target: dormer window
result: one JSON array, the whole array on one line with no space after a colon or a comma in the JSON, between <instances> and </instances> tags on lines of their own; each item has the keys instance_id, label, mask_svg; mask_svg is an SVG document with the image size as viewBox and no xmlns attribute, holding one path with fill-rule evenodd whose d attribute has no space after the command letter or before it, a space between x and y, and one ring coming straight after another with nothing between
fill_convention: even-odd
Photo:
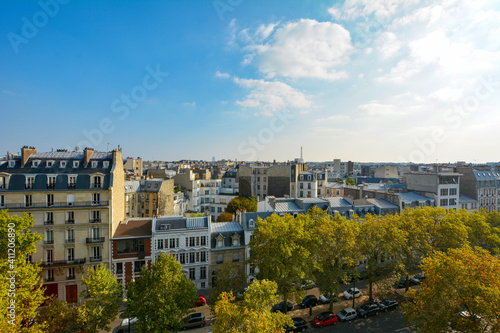
<instances>
[{"instance_id":1,"label":"dormer window","mask_svg":"<svg viewBox=\"0 0 500 333\"><path fill-rule=\"evenodd\" d=\"M54 163L54 161L47 161L46 163L46 167L52 167Z\"/></svg>"},{"instance_id":2,"label":"dormer window","mask_svg":"<svg viewBox=\"0 0 500 333\"><path fill-rule=\"evenodd\" d=\"M108 168L109 166L109 161L104 161L103 164L103 168Z\"/></svg>"},{"instance_id":3,"label":"dormer window","mask_svg":"<svg viewBox=\"0 0 500 333\"><path fill-rule=\"evenodd\" d=\"M15 167L15 160L9 160L9 162L8 166L11 168Z\"/></svg>"},{"instance_id":4,"label":"dormer window","mask_svg":"<svg viewBox=\"0 0 500 333\"><path fill-rule=\"evenodd\" d=\"M61 161L60 164L60 168L65 168L67 164L67 162L65 161Z\"/></svg>"},{"instance_id":5,"label":"dormer window","mask_svg":"<svg viewBox=\"0 0 500 333\"><path fill-rule=\"evenodd\" d=\"M74 188L76 187L76 183L77 177L76 175L68 175L68 188Z\"/></svg>"},{"instance_id":6,"label":"dormer window","mask_svg":"<svg viewBox=\"0 0 500 333\"><path fill-rule=\"evenodd\" d=\"M102 177L100 176L93 176L92 179L92 188L102 188Z\"/></svg>"},{"instance_id":7,"label":"dormer window","mask_svg":"<svg viewBox=\"0 0 500 333\"><path fill-rule=\"evenodd\" d=\"M73 168L78 168L79 166L79 161L73 161Z\"/></svg>"},{"instance_id":8,"label":"dormer window","mask_svg":"<svg viewBox=\"0 0 500 333\"><path fill-rule=\"evenodd\" d=\"M238 234L234 234L232 237L232 246L240 246L240 238Z\"/></svg>"},{"instance_id":9,"label":"dormer window","mask_svg":"<svg viewBox=\"0 0 500 333\"><path fill-rule=\"evenodd\" d=\"M6 182L5 177L0 177L0 189L5 189L6 187Z\"/></svg>"},{"instance_id":10,"label":"dormer window","mask_svg":"<svg viewBox=\"0 0 500 333\"><path fill-rule=\"evenodd\" d=\"M40 161L37 160L32 162L32 167L38 167L40 162Z\"/></svg>"},{"instance_id":11,"label":"dormer window","mask_svg":"<svg viewBox=\"0 0 500 333\"><path fill-rule=\"evenodd\" d=\"M26 176L26 180L25 187L27 189L33 189L34 184L35 176Z\"/></svg>"},{"instance_id":12,"label":"dormer window","mask_svg":"<svg viewBox=\"0 0 500 333\"><path fill-rule=\"evenodd\" d=\"M56 176L47 176L47 188L50 189L54 189L55 187L56 180Z\"/></svg>"},{"instance_id":13,"label":"dormer window","mask_svg":"<svg viewBox=\"0 0 500 333\"><path fill-rule=\"evenodd\" d=\"M249 225L250 227L254 227L255 225L255 221L252 219L249 220Z\"/></svg>"},{"instance_id":14,"label":"dormer window","mask_svg":"<svg viewBox=\"0 0 500 333\"><path fill-rule=\"evenodd\" d=\"M98 164L98 162L96 161L92 161L91 167L93 168L97 168Z\"/></svg>"}]
</instances>

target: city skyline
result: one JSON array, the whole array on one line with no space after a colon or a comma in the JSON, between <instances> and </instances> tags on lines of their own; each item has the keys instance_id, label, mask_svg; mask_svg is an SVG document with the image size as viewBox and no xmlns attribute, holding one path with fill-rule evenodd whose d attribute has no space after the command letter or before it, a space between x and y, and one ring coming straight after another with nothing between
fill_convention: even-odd
<instances>
[{"instance_id":1,"label":"city skyline","mask_svg":"<svg viewBox=\"0 0 500 333\"><path fill-rule=\"evenodd\" d=\"M498 38L500 5L491 0L471 3L419 1L406 2L392 1L304 1L280 2L244 1L96 2L43 0L39 2L0 2L3 61L0 65L0 107L4 125L0 153L17 152L24 145L35 146L39 152L88 146L100 151L123 146L125 156L140 156L145 160L208 160L215 159L285 161L299 157L303 146L305 161L328 161L334 158L362 162L415 162L440 163L462 161L481 163L500 159L494 152L500 135L496 128L500 115L497 111L500 100L500 42Z\"/></svg>"}]
</instances>

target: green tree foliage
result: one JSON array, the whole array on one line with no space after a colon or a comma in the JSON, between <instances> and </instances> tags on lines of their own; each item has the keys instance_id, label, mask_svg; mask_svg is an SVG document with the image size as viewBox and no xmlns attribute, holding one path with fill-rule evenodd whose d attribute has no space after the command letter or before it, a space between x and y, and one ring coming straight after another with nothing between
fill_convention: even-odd
<instances>
[{"instance_id":1,"label":"green tree foliage","mask_svg":"<svg viewBox=\"0 0 500 333\"><path fill-rule=\"evenodd\" d=\"M128 284L126 316L130 318L138 317L137 326L138 332L151 333L176 332L181 326L180 320L190 312L196 300L196 287L193 282L188 279L182 271L182 265L170 254L164 254L162 253L151 267L150 270L143 266L140 278Z\"/></svg>"},{"instance_id":2,"label":"green tree foliage","mask_svg":"<svg viewBox=\"0 0 500 333\"><path fill-rule=\"evenodd\" d=\"M276 282L278 286L278 290L283 296L285 302L291 297L297 299L303 296L303 292L296 287L296 283L300 283L311 271L311 261L312 251L314 247L311 235L310 218L305 215L298 215L295 219L292 215L287 214L283 217L274 214L264 220L258 219L253 237L249 244L250 250L250 263L259 269L258 277L271 280Z\"/></svg>"},{"instance_id":3,"label":"green tree foliage","mask_svg":"<svg viewBox=\"0 0 500 333\"><path fill-rule=\"evenodd\" d=\"M215 284L212 288L210 295L210 302L216 303L215 302L223 292L232 292L234 295L243 294L247 279L246 275L243 269L241 268L239 263L229 261L225 261L225 262L217 266L215 270L215 275L216 279Z\"/></svg>"},{"instance_id":4,"label":"green tree foliage","mask_svg":"<svg viewBox=\"0 0 500 333\"><path fill-rule=\"evenodd\" d=\"M271 281L263 280L262 282L256 281L250 285L243 301L235 304L232 292L226 293L222 293L214 308L215 315L217 319L213 325L215 333L278 333L285 332L285 325L293 326L293 323L290 317L280 312L271 313L271 306L279 301L277 294L276 296L277 287L276 283Z\"/></svg>"},{"instance_id":5,"label":"green tree foliage","mask_svg":"<svg viewBox=\"0 0 500 333\"><path fill-rule=\"evenodd\" d=\"M181 189L181 187L182 186L178 185L174 187L174 193L178 193Z\"/></svg>"},{"instance_id":6,"label":"green tree foliage","mask_svg":"<svg viewBox=\"0 0 500 333\"><path fill-rule=\"evenodd\" d=\"M346 179L346 185L356 185L355 180L353 178L349 177Z\"/></svg>"},{"instance_id":7,"label":"green tree foliage","mask_svg":"<svg viewBox=\"0 0 500 333\"><path fill-rule=\"evenodd\" d=\"M347 220L343 217L339 215L335 216L327 215L325 211L315 207L308 212L308 216L311 220L311 235L313 239L314 249L314 279L320 291L325 295L330 296L330 310L333 310L333 294L338 295L339 291L339 282L345 279L344 267L353 267L359 258L359 253L356 245L359 233L359 229L360 225L358 220Z\"/></svg>"},{"instance_id":8,"label":"green tree foliage","mask_svg":"<svg viewBox=\"0 0 500 333\"><path fill-rule=\"evenodd\" d=\"M29 328L23 327L23 323L31 321L36 315L35 310L46 300L39 276L41 269L37 264L26 263L26 256L36 252L36 242L42 240L41 236L30 231L34 223L32 215L24 214L20 216L9 216L7 210L1 210L0 216L0 311L2 319L0 323L0 332L42 332L44 323L36 323Z\"/></svg>"},{"instance_id":9,"label":"green tree foliage","mask_svg":"<svg viewBox=\"0 0 500 333\"><path fill-rule=\"evenodd\" d=\"M118 314L122 299L123 289L111 272L104 265L100 265L97 269L90 269L87 275L81 280L85 288L80 296L84 298L84 303L81 309L83 319L86 323L86 331L94 333L100 330L109 330L108 324L113 321Z\"/></svg>"},{"instance_id":10,"label":"green tree foliage","mask_svg":"<svg viewBox=\"0 0 500 333\"><path fill-rule=\"evenodd\" d=\"M233 219L233 214L226 212L222 212L218 217L216 222L231 222L235 219Z\"/></svg>"},{"instance_id":11,"label":"green tree foliage","mask_svg":"<svg viewBox=\"0 0 500 333\"><path fill-rule=\"evenodd\" d=\"M78 308L74 307L69 307L67 303L61 300L57 297L51 297L44 307L40 311L37 317L39 322L45 323L45 333L72 333L78 331L78 328L83 326L80 319Z\"/></svg>"},{"instance_id":12,"label":"green tree foliage","mask_svg":"<svg viewBox=\"0 0 500 333\"><path fill-rule=\"evenodd\" d=\"M463 222L464 214L463 216L464 211L446 210L444 208L438 207L432 208L428 207L423 208L418 222L424 224L425 231L428 233L428 241L433 250L444 251L449 249L461 247L463 244L467 244L468 231Z\"/></svg>"},{"instance_id":13,"label":"green tree foliage","mask_svg":"<svg viewBox=\"0 0 500 333\"><path fill-rule=\"evenodd\" d=\"M414 331L421 333L449 332L453 329L462 332L500 332L500 284L500 260L484 249L467 247L451 249L446 253L437 251L423 260L422 267L427 279L420 285L420 293L410 289L408 295L413 298L412 302L408 302L402 307L408 324L415 325ZM460 317L459 312L466 315Z\"/></svg>"},{"instance_id":14,"label":"green tree foliage","mask_svg":"<svg viewBox=\"0 0 500 333\"><path fill-rule=\"evenodd\" d=\"M256 198L252 196L253 197L238 197L231 200L228 204L227 209L226 207L226 212L233 214L238 210L241 210L246 209L247 212L256 212L257 208L257 202Z\"/></svg>"},{"instance_id":15,"label":"green tree foliage","mask_svg":"<svg viewBox=\"0 0 500 333\"><path fill-rule=\"evenodd\" d=\"M398 261L388 260L393 256L395 256L397 252L401 247L404 242L404 236L395 223L392 223L390 216L375 216L368 213L361 225L358 241L361 257L367 261L365 267L368 281L369 293L369 301L373 301L373 283L381 277L389 275L396 269L395 265Z\"/></svg>"},{"instance_id":16,"label":"green tree foliage","mask_svg":"<svg viewBox=\"0 0 500 333\"><path fill-rule=\"evenodd\" d=\"M495 226L493 222L498 212L487 213L484 211L469 213L464 212L466 211L461 211L462 215L464 215L463 221L468 232L468 240L471 246L478 246L487 250L496 255L500 254L500 228Z\"/></svg>"}]
</instances>

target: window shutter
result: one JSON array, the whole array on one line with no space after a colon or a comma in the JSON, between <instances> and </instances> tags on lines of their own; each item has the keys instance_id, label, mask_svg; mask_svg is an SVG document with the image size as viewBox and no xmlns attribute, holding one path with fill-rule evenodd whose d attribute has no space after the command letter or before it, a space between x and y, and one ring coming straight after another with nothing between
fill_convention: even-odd
<instances>
[{"instance_id":1,"label":"window shutter","mask_svg":"<svg viewBox=\"0 0 500 333\"><path fill-rule=\"evenodd\" d=\"M200 242L200 237L196 237L196 246L199 246Z\"/></svg>"}]
</instances>

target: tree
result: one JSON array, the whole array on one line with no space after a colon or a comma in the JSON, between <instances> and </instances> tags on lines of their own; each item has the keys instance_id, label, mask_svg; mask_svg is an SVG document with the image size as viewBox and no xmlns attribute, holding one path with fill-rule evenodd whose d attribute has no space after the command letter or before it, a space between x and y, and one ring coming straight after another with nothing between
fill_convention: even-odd
<instances>
[{"instance_id":1,"label":"tree","mask_svg":"<svg viewBox=\"0 0 500 333\"><path fill-rule=\"evenodd\" d=\"M478 246L483 248L494 254L500 254L500 228L493 226L488 222L492 220L489 215L493 216L497 214L487 213L484 211L469 213L462 211L462 215L468 215L463 220L468 232L468 240L471 246Z\"/></svg>"},{"instance_id":2,"label":"tree","mask_svg":"<svg viewBox=\"0 0 500 333\"><path fill-rule=\"evenodd\" d=\"M234 221L233 216L233 214L226 212L222 212L218 217L216 222L230 222Z\"/></svg>"},{"instance_id":3,"label":"tree","mask_svg":"<svg viewBox=\"0 0 500 333\"><path fill-rule=\"evenodd\" d=\"M192 281L188 279L182 271L182 265L170 254L166 254L162 253L156 260L149 270L146 266L142 266L140 278L128 284L126 308L125 315L130 318L137 317L138 319L136 326L139 332L151 332L153 333L177 331L181 326L180 320L189 313L196 300L196 287Z\"/></svg>"},{"instance_id":4,"label":"tree","mask_svg":"<svg viewBox=\"0 0 500 333\"><path fill-rule=\"evenodd\" d=\"M468 243L468 230L463 222L464 216L464 211L446 210L441 207L425 207L422 210L418 223L422 223L426 231L429 235L428 241L433 250L446 251L453 248L458 248Z\"/></svg>"},{"instance_id":5,"label":"tree","mask_svg":"<svg viewBox=\"0 0 500 333\"><path fill-rule=\"evenodd\" d=\"M368 281L369 293L369 302L373 301L373 283L382 276L387 276L395 270L396 261L389 259L396 255L397 251L401 246L404 241L404 236L398 228L396 224L392 223L389 215L383 216L375 216L367 214L363 222L361 222L360 234L358 239L361 257L366 260L366 276Z\"/></svg>"},{"instance_id":6,"label":"tree","mask_svg":"<svg viewBox=\"0 0 500 333\"><path fill-rule=\"evenodd\" d=\"M254 233L253 238L250 242L250 264L259 269L258 277L274 281L278 284L278 291L282 294L285 303L290 297L297 298L303 296L303 291L297 288L296 284L301 282L311 271L311 260L313 247L313 240L310 235L311 229L309 225L310 219L304 215L298 215L295 219L292 215L287 214L283 217L274 214L264 220L258 219Z\"/></svg>"},{"instance_id":7,"label":"tree","mask_svg":"<svg viewBox=\"0 0 500 333\"><path fill-rule=\"evenodd\" d=\"M82 280L82 285L86 286L80 296L84 298L84 303L81 308L82 316L86 324L86 331L93 332L98 332L99 329L105 330L109 330L108 324L118 315L123 293L123 289L111 272L104 265L100 265L97 269L90 269L87 274Z\"/></svg>"},{"instance_id":8,"label":"tree","mask_svg":"<svg viewBox=\"0 0 500 333\"><path fill-rule=\"evenodd\" d=\"M349 177L346 179L346 185L356 185L355 180L353 178Z\"/></svg>"},{"instance_id":9,"label":"tree","mask_svg":"<svg viewBox=\"0 0 500 333\"><path fill-rule=\"evenodd\" d=\"M0 216L0 311L2 319L0 323L0 332L40 332L44 327L44 323L36 323L30 327L23 327L23 324L31 321L35 318L36 310L46 299L39 275L41 271L39 264L32 264L26 261L26 256L36 252L36 242L41 241L42 237L30 230L34 223L33 215L24 214L20 216L15 215L9 216L7 210L1 210Z\"/></svg>"},{"instance_id":10,"label":"tree","mask_svg":"<svg viewBox=\"0 0 500 333\"><path fill-rule=\"evenodd\" d=\"M451 249L446 252L436 251L422 261L422 267L427 278L420 286L420 293L410 289L408 294L413 300L405 304L402 308L408 324L415 325L414 331L421 333L448 332L452 329L463 332L500 332L500 320L498 316L500 312L500 290L498 282L500 278L500 260L484 249L465 246L461 248Z\"/></svg>"},{"instance_id":11,"label":"tree","mask_svg":"<svg viewBox=\"0 0 500 333\"><path fill-rule=\"evenodd\" d=\"M315 269L314 274L316 284L319 289L324 295L328 295L330 300L330 310L333 310L333 294L339 295L339 282L345 279L344 267L353 267L359 256L356 245L359 232L359 220L347 220L343 217L339 215L335 216L327 215L326 212L314 206L308 213L308 217L311 219L313 243L316 247L314 251L314 265Z\"/></svg>"},{"instance_id":12,"label":"tree","mask_svg":"<svg viewBox=\"0 0 500 333\"><path fill-rule=\"evenodd\" d=\"M257 202L256 198L252 196L253 197L238 197L231 200L228 204L226 210L226 212L233 214L238 210L242 210L244 209L248 212L256 212L257 210Z\"/></svg>"},{"instance_id":13,"label":"tree","mask_svg":"<svg viewBox=\"0 0 500 333\"><path fill-rule=\"evenodd\" d=\"M74 307L69 307L67 303L54 296L49 299L45 306L41 309L38 315L38 321L46 324L45 333L71 333L76 332L78 327L81 327L78 308Z\"/></svg>"},{"instance_id":14,"label":"tree","mask_svg":"<svg viewBox=\"0 0 500 333\"><path fill-rule=\"evenodd\" d=\"M289 316L280 312L271 313L271 306L280 300L276 294L277 286L275 282L264 280L261 282L255 281L250 285L243 301L239 304L234 302L234 297L232 292L226 293L222 293L215 305L214 309L216 320L213 326L215 328L214 333L239 333L243 332L254 333L274 333L285 332L284 326L293 326L293 322Z\"/></svg>"},{"instance_id":15,"label":"tree","mask_svg":"<svg viewBox=\"0 0 500 333\"><path fill-rule=\"evenodd\" d=\"M244 271L238 263L227 261L217 266L215 270L215 274L216 280L215 284L212 288L209 298L211 302L215 303L215 302L223 292L232 292L234 295L243 294L247 279L246 275Z\"/></svg>"}]
</instances>

